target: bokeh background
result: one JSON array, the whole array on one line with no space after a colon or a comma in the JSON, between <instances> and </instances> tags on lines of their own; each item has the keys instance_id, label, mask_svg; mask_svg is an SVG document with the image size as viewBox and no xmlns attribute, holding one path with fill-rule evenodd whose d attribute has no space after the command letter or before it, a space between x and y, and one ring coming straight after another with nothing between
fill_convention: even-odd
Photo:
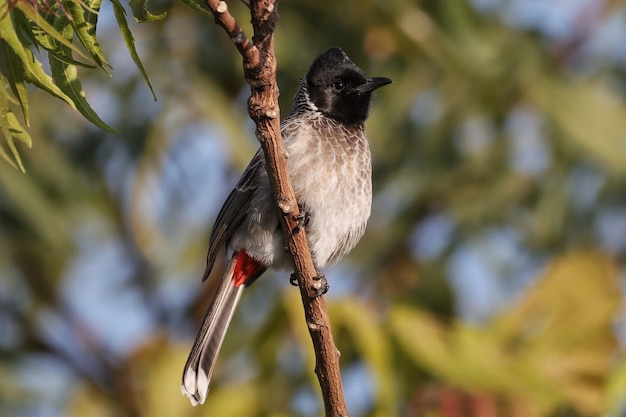
<instances>
[{"instance_id":1,"label":"bokeh background","mask_svg":"<svg viewBox=\"0 0 626 417\"><path fill-rule=\"evenodd\" d=\"M395 83L376 92L367 129L373 153L375 198L367 234L349 257L326 272L331 288L326 297L341 360L350 416L463 417L544 417L625 416L626 368L623 315L626 253L626 2L606 0L339 1L283 0L275 39L282 114L288 113L298 81L318 53L333 45L341 46L369 75L391 77ZM243 80L240 58L224 33L211 20L177 1L153 0L150 10L169 13L164 21L130 26L158 99L157 103L129 56L108 3L103 4L97 34L114 73L80 70L87 98L102 119L123 133L110 134L91 125L65 104L37 90L31 90L31 149L20 148L26 175L0 160L0 416L31 417L70 416L320 416L323 412L314 373L314 359L297 290L289 285L287 273L268 273L247 291L229 331L206 404L193 409L179 391L180 373L215 282L199 283L214 215L258 146L245 108L249 90ZM232 1L229 8L244 26L250 20L245 5Z\"/></svg>"}]
</instances>

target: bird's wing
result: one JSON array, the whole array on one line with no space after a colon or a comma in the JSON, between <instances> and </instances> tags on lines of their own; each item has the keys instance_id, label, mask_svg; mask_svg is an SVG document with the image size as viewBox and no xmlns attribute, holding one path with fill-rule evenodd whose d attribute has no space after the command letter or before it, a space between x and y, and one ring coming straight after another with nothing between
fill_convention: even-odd
<instances>
[{"instance_id":1,"label":"bird's wing","mask_svg":"<svg viewBox=\"0 0 626 417\"><path fill-rule=\"evenodd\" d=\"M217 217L210 237L209 250L207 256L207 265L202 279L203 281L207 279L211 271L217 256L220 250L233 234L249 211L254 192L258 188L260 178L266 174L265 167L265 161L263 153L260 148L254 156L235 187L227 198Z\"/></svg>"}]
</instances>

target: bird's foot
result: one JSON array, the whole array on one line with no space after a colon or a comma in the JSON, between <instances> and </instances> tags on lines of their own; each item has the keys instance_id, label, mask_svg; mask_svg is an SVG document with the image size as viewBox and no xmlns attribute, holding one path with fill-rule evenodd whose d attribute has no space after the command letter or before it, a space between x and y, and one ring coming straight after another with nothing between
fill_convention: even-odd
<instances>
[{"instance_id":1,"label":"bird's foot","mask_svg":"<svg viewBox=\"0 0 626 417\"><path fill-rule=\"evenodd\" d=\"M298 215L293 215L293 220L297 222L291 233L295 235L300 232L303 228L308 226L310 222L310 216L308 212L304 211L302 207L299 206L300 211Z\"/></svg>"},{"instance_id":2,"label":"bird's foot","mask_svg":"<svg viewBox=\"0 0 626 417\"><path fill-rule=\"evenodd\" d=\"M324 274L318 272L318 273L313 279L314 282L312 288L316 291L310 298L314 299L322 295L326 294L330 287ZM290 284L294 286L299 286L299 285L296 273L291 273L289 280Z\"/></svg>"},{"instance_id":3,"label":"bird's foot","mask_svg":"<svg viewBox=\"0 0 626 417\"><path fill-rule=\"evenodd\" d=\"M319 272L313 279L314 280L313 289L317 291L311 296L312 300L322 295L326 294L330 287L324 274Z\"/></svg>"},{"instance_id":4,"label":"bird's foot","mask_svg":"<svg viewBox=\"0 0 626 417\"><path fill-rule=\"evenodd\" d=\"M290 276L289 281L292 286L299 286L298 281L296 273L292 273Z\"/></svg>"}]
</instances>

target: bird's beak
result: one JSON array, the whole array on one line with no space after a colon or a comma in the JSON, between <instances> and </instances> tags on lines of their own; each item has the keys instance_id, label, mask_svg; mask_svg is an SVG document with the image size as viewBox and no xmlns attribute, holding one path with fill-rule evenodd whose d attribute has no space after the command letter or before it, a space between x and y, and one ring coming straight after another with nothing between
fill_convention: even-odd
<instances>
[{"instance_id":1,"label":"bird's beak","mask_svg":"<svg viewBox=\"0 0 626 417\"><path fill-rule=\"evenodd\" d=\"M365 83L357 87L355 90L358 94L361 94L371 92L379 88L389 84L393 81L389 78L383 77L374 77L368 79Z\"/></svg>"}]
</instances>

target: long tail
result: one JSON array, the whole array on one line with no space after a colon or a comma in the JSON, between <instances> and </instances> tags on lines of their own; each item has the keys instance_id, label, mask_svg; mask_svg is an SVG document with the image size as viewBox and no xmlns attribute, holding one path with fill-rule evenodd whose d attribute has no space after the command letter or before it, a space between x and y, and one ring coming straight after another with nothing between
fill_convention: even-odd
<instances>
[{"instance_id":1,"label":"long tail","mask_svg":"<svg viewBox=\"0 0 626 417\"><path fill-rule=\"evenodd\" d=\"M203 319L202 324L184 368L181 389L182 393L190 399L192 405L203 404L207 395L211 377L219 351L236 307L246 286L256 279L265 269L261 264L251 258L243 251L236 252L228 263L224 274L220 282L215 295Z\"/></svg>"}]
</instances>

